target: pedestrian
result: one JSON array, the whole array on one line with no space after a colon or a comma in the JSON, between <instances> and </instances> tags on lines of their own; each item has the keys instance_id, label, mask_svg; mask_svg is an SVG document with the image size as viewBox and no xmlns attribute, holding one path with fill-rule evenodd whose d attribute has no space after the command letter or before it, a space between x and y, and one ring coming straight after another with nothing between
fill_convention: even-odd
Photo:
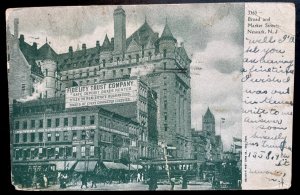
<instances>
[{"instance_id":1,"label":"pedestrian","mask_svg":"<svg viewBox=\"0 0 300 195\"><path fill-rule=\"evenodd\" d=\"M34 173L32 181L32 187L35 187L37 190L37 176L35 172Z\"/></svg>"},{"instance_id":2,"label":"pedestrian","mask_svg":"<svg viewBox=\"0 0 300 195\"><path fill-rule=\"evenodd\" d=\"M154 166L151 166L148 171L150 172L148 173L149 179L148 184L149 186L149 190L154 191L157 189L157 175L156 170Z\"/></svg>"},{"instance_id":3,"label":"pedestrian","mask_svg":"<svg viewBox=\"0 0 300 195\"><path fill-rule=\"evenodd\" d=\"M83 174L81 180L82 183L81 188L81 190L83 186L86 186L86 190L88 188L87 183L87 179L86 174Z\"/></svg>"},{"instance_id":4,"label":"pedestrian","mask_svg":"<svg viewBox=\"0 0 300 195\"><path fill-rule=\"evenodd\" d=\"M48 186L48 179L44 173L43 179L44 181L44 187L47 188Z\"/></svg>"},{"instance_id":5,"label":"pedestrian","mask_svg":"<svg viewBox=\"0 0 300 195\"><path fill-rule=\"evenodd\" d=\"M174 190L175 183L175 179L176 180L174 175L172 174L170 174L170 178L171 188L170 190Z\"/></svg>"},{"instance_id":6,"label":"pedestrian","mask_svg":"<svg viewBox=\"0 0 300 195\"><path fill-rule=\"evenodd\" d=\"M187 171L184 171L183 175L182 176L182 189L187 189L188 181L187 175Z\"/></svg>"},{"instance_id":7,"label":"pedestrian","mask_svg":"<svg viewBox=\"0 0 300 195\"><path fill-rule=\"evenodd\" d=\"M139 172L138 171L137 178L137 182L140 182L141 180L141 176Z\"/></svg>"},{"instance_id":8,"label":"pedestrian","mask_svg":"<svg viewBox=\"0 0 300 195\"><path fill-rule=\"evenodd\" d=\"M141 173L141 180L143 183L144 179L144 173Z\"/></svg>"},{"instance_id":9,"label":"pedestrian","mask_svg":"<svg viewBox=\"0 0 300 195\"><path fill-rule=\"evenodd\" d=\"M97 174L95 173L91 176L92 184L91 188L93 188L94 185L96 189L98 187L96 186L97 180Z\"/></svg>"}]
</instances>

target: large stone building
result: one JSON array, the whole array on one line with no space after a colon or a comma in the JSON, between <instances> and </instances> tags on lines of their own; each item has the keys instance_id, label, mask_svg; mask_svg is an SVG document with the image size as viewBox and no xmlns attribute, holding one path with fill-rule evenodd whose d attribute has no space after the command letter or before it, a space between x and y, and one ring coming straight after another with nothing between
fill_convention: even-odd
<instances>
[{"instance_id":1,"label":"large stone building","mask_svg":"<svg viewBox=\"0 0 300 195\"><path fill-rule=\"evenodd\" d=\"M197 130L193 129L192 132L193 144L193 148L192 152L193 154L193 158L204 162L205 161L211 161L220 160L222 159L223 149L223 144L220 135L216 135L215 128L215 118L209 108L208 108L205 114L202 118L202 130Z\"/></svg>"},{"instance_id":2,"label":"large stone building","mask_svg":"<svg viewBox=\"0 0 300 195\"><path fill-rule=\"evenodd\" d=\"M31 46L24 42L24 37L22 34L19 39L19 43L22 53L27 55L27 50L33 51L28 54L32 67L35 66L40 70L45 78L42 83L44 91L40 92L42 98L58 97L64 94L65 87L76 86L83 86L111 80L126 79L137 75L149 88L149 91L155 91L157 96L156 102L158 115L157 119L158 143L165 143L168 147L168 153L172 156L178 158L191 158L191 100L190 77L190 65L191 61L188 56L182 43L178 46L177 40L173 35L167 21L161 35L153 30L146 20L143 25L127 38L126 33L126 12L119 6L114 12L113 16L114 24L114 36L110 40L107 35L102 45L98 40L95 44L95 47L87 48L86 44L82 44L81 50L75 51L70 45L68 53L57 54L50 46L47 42L37 50L35 43ZM137 116L138 122L147 125L153 125L153 121L147 121L146 113L138 112L142 115ZM147 96L153 96L150 92Z\"/></svg>"}]
</instances>

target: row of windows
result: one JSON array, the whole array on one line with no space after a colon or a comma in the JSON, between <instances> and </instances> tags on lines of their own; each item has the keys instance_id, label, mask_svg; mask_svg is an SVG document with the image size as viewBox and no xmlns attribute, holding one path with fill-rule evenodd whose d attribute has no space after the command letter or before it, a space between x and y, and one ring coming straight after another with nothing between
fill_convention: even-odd
<instances>
[{"instance_id":1,"label":"row of windows","mask_svg":"<svg viewBox=\"0 0 300 195\"><path fill-rule=\"evenodd\" d=\"M66 147L46 148L41 148L21 149L15 149L14 157L17 159L30 159L57 158L55 159L70 157L76 158L78 153L80 152L82 158L83 157L89 156L94 158L95 154L95 148L92 144L91 146L82 146L80 147L80 151L77 151L77 147L76 146L70 147Z\"/></svg>"},{"instance_id":2,"label":"row of windows","mask_svg":"<svg viewBox=\"0 0 300 195\"><path fill-rule=\"evenodd\" d=\"M68 73L66 73L66 78L65 76L66 80L67 80L71 78L76 78L76 75L79 75L79 78L88 77L90 76L90 72L88 69L85 73L84 71L85 75L86 76L84 76L82 71L78 72L80 73L75 73L75 71L72 72L72 74L68 75ZM130 75L131 73L131 68L128 68L127 71L127 73L125 73L124 69L119 69L118 72L118 76L123 77L125 75ZM100 75L101 75L103 80L104 79L106 78L106 71L102 71ZM117 72L116 70L112 70L112 76L113 78L117 77ZM95 68L93 72L93 76L99 75L97 73L97 69Z\"/></svg>"},{"instance_id":3,"label":"row of windows","mask_svg":"<svg viewBox=\"0 0 300 195\"><path fill-rule=\"evenodd\" d=\"M64 131L62 132L51 132L47 133L47 134L43 132L33 133L22 133L22 141L23 143L30 142L42 142L46 141L50 142L54 141L58 142L59 141L68 141L70 140L68 131ZM82 130L80 134L81 141L82 140L87 140L85 139L94 140L94 136L95 134L94 130L89 130L91 131L86 130ZM72 131L72 140L78 140L78 132L76 131ZM20 134L15 134L15 143L20 143Z\"/></svg>"},{"instance_id":4,"label":"row of windows","mask_svg":"<svg viewBox=\"0 0 300 195\"><path fill-rule=\"evenodd\" d=\"M61 119L59 118L54 119L49 119L45 120L47 121L46 127L50 128L51 127L57 127L61 126ZM42 128L44 127L44 123L43 119L39 119L41 120L30 120L30 128L34 128L39 127L37 128ZM89 123L90 125L94 125L95 123L95 116L93 115L89 117ZM87 125L87 123L86 116L81 116L81 125ZM22 129L27 129L28 127L28 121L26 120L22 122ZM77 118L78 117L72 117L72 125L74 126L78 125ZM64 118L63 121L63 126L69 126L69 118ZM20 129L20 121L15 121L15 129Z\"/></svg>"}]
</instances>

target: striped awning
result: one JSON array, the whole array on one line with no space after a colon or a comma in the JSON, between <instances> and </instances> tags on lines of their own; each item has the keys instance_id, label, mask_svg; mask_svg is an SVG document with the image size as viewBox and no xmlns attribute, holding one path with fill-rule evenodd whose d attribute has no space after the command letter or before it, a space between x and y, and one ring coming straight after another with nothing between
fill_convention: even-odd
<instances>
[{"instance_id":1,"label":"striped awning","mask_svg":"<svg viewBox=\"0 0 300 195\"><path fill-rule=\"evenodd\" d=\"M141 165L131 164L130 167L131 170L139 170L144 168L141 166Z\"/></svg>"},{"instance_id":2,"label":"striped awning","mask_svg":"<svg viewBox=\"0 0 300 195\"><path fill-rule=\"evenodd\" d=\"M74 166L76 162L77 161L54 161L56 162L52 162L56 165L56 169L57 171L72 170L70 169L74 168Z\"/></svg>"},{"instance_id":3,"label":"striped awning","mask_svg":"<svg viewBox=\"0 0 300 195\"><path fill-rule=\"evenodd\" d=\"M107 162L103 162L104 166L109 169L113 169L124 170L128 170L129 168L125 165L121 163Z\"/></svg>"},{"instance_id":4,"label":"striped awning","mask_svg":"<svg viewBox=\"0 0 300 195\"><path fill-rule=\"evenodd\" d=\"M94 171L95 167L96 167L97 161L78 161L78 162L74 170L75 171L77 172Z\"/></svg>"}]
</instances>

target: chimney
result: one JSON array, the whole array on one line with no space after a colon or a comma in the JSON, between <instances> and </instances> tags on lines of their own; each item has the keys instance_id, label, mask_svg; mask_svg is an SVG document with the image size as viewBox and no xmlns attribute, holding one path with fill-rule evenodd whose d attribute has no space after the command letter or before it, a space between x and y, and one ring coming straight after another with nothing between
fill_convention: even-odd
<instances>
[{"instance_id":1,"label":"chimney","mask_svg":"<svg viewBox=\"0 0 300 195\"><path fill-rule=\"evenodd\" d=\"M34 41L32 47L33 49L35 54L37 54L37 43L35 42Z\"/></svg>"},{"instance_id":2,"label":"chimney","mask_svg":"<svg viewBox=\"0 0 300 195\"><path fill-rule=\"evenodd\" d=\"M73 50L72 46L69 46L69 57L72 57L73 55Z\"/></svg>"},{"instance_id":3,"label":"chimney","mask_svg":"<svg viewBox=\"0 0 300 195\"><path fill-rule=\"evenodd\" d=\"M19 36L19 20L20 19L16 18L14 20L14 35L17 40Z\"/></svg>"},{"instance_id":4,"label":"chimney","mask_svg":"<svg viewBox=\"0 0 300 195\"><path fill-rule=\"evenodd\" d=\"M126 43L126 15L124 10L123 10L120 5L114 12L114 36L115 40L114 41L114 51L118 53L122 53L125 51Z\"/></svg>"},{"instance_id":5,"label":"chimney","mask_svg":"<svg viewBox=\"0 0 300 195\"><path fill-rule=\"evenodd\" d=\"M114 45L114 38L112 36L111 41L111 45L115 46Z\"/></svg>"},{"instance_id":6,"label":"chimney","mask_svg":"<svg viewBox=\"0 0 300 195\"><path fill-rule=\"evenodd\" d=\"M20 43L24 43L24 35L22 33L20 36Z\"/></svg>"},{"instance_id":7,"label":"chimney","mask_svg":"<svg viewBox=\"0 0 300 195\"><path fill-rule=\"evenodd\" d=\"M85 55L86 51L86 44L84 42L82 45L82 49Z\"/></svg>"},{"instance_id":8,"label":"chimney","mask_svg":"<svg viewBox=\"0 0 300 195\"><path fill-rule=\"evenodd\" d=\"M96 43L96 47L99 54L100 51L100 43L97 39Z\"/></svg>"}]
</instances>

